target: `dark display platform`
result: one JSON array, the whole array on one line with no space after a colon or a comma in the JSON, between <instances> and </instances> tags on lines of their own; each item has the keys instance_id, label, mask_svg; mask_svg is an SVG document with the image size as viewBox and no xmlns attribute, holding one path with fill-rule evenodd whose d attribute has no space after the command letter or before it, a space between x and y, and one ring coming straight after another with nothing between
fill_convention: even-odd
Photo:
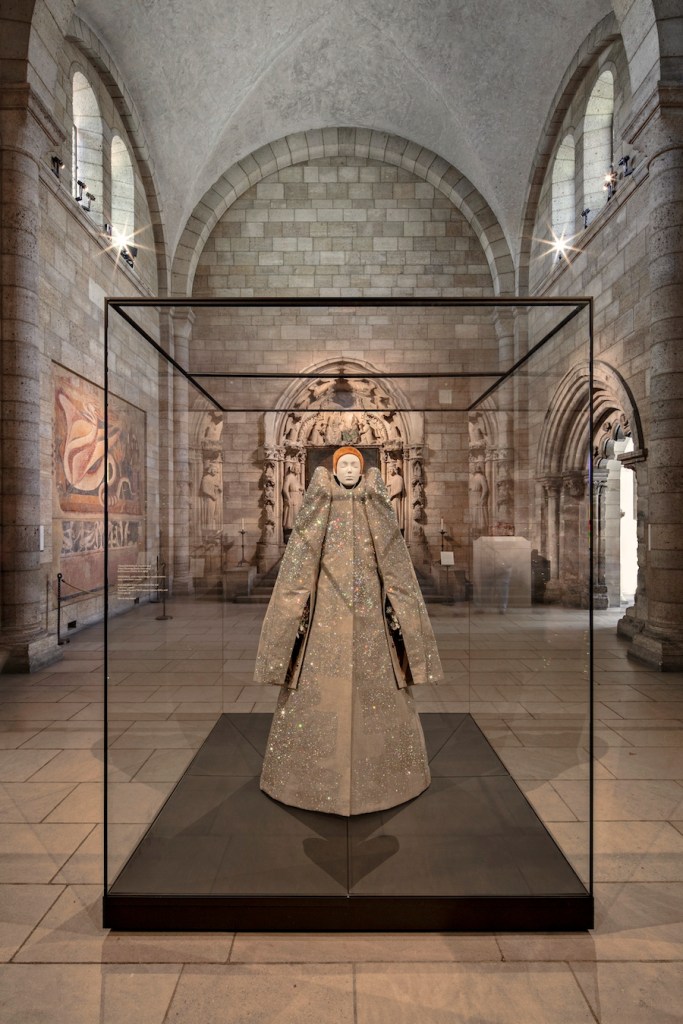
<instances>
[{"instance_id":1,"label":"dark display platform","mask_svg":"<svg viewBox=\"0 0 683 1024\"><path fill-rule=\"evenodd\" d=\"M223 714L104 898L104 926L133 930L380 930L439 930L484 931L583 930L593 925L593 899L469 714L431 714L421 715L432 774L431 787L415 799L390 810L346 818L285 807L259 791L259 778L271 714Z\"/></svg>"}]
</instances>

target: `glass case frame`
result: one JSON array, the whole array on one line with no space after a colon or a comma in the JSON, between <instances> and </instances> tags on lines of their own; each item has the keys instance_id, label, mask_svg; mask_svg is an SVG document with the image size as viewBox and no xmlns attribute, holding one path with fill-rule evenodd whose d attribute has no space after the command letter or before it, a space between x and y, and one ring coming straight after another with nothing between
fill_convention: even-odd
<instances>
[{"instance_id":1,"label":"glass case frame","mask_svg":"<svg viewBox=\"0 0 683 1024\"><path fill-rule=\"evenodd\" d=\"M585 839L581 851L580 886L576 891L520 894L492 893L385 892L336 895L315 892L221 893L150 891L119 891L111 866L114 787L118 778L116 766L110 765L110 751L120 737L111 699L118 663L111 637L127 587L137 587L141 606L157 598L166 617L166 575L141 557L140 572L121 570L110 541L112 482L107 472L104 485L105 586L105 677L104 886L103 909L105 926L127 929L172 930L581 930L593 926L594 837L593 814L594 764L593 678L593 540L589 522L585 537L585 571L579 583L587 595L585 627L586 770L580 781L585 784ZM233 414L266 413L271 409L233 403L228 409L212 392L218 379L237 382L238 388L247 382L320 380L340 373L267 371L249 372L194 369L176 351L171 355L155 327L156 316L207 310L311 310L397 310L530 312L540 321L547 316L551 325L525 350L512 353L504 367L436 372L413 370L380 373L349 371L345 377L412 382L484 381L465 411L471 414L501 394L512 394L513 383L569 329L580 327L587 373L582 382L583 424L589 517L593 506L591 442L593 435L593 304L591 298L294 298L185 299L179 298L107 298L105 312L105 466L112 441L111 411L121 396L116 333L122 323L141 348L168 370L171 396L179 383L205 402L205 408ZM494 613L504 590L507 603L510 574L495 581L490 592L483 587L464 596L470 603L468 612ZM422 404L420 413L445 413L441 405ZM470 577L464 585L471 588L474 559L470 554ZM152 825L165 805L148 814ZM244 558L244 523L242 519L242 562ZM168 593L170 612L176 594ZM442 559L447 578L449 562ZM445 535L441 519L441 547Z\"/></svg>"}]
</instances>

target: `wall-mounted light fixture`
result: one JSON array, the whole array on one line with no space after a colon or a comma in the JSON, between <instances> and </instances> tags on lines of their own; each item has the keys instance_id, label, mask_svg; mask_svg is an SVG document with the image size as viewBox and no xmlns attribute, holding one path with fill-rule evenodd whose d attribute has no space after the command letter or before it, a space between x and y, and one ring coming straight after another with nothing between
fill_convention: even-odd
<instances>
[{"instance_id":1,"label":"wall-mounted light fixture","mask_svg":"<svg viewBox=\"0 0 683 1024\"><path fill-rule=\"evenodd\" d=\"M587 207L581 211L581 216L583 219L583 224L584 230L588 225L588 217L591 211L590 208Z\"/></svg>"},{"instance_id":2,"label":"wall-mounted light fixture","mask_svg":"<svg viewBox=\"0 0 683 1024\"><path fill-rule=\"evenodd\" d=\"M629 163L631 159L630 155L624 155L619 161L618 166L623 168L622 177L626 177L631 175L633 172L633 168L629 169Z\"/></svg>"},{"instance_id":3,"label":"wall-mounted light fixture","mask_svg":"<svg viewBox=\"0 0 683 1024\"><path fill-rule=\"evenodd\" d=\"M129 239L118 231L110 223L105 222L103 226L105 235L112 240L111 248L117 250L120 256L130 267L134 267L134 261L138 254L138 248L130 243Z\"/></svg>"},{"instance_id":4,"label":"wall-mounted light fixture","mask_svg":"<svg viewBox=\"0 0 683 1024\"><path fill-rule=\"evenodd\" d=\"M83 192L86 187L86 183L78 179L76 182L76 186L74 198L75 198L76 202L83 202Z\"/></svg>"},{"instance_id":5,"label":"wall-mounted light fixture","mask_svg":"<svg viewBox=\"0 0 683 1024\"><path fill-rule=\"evenodd\" d=\"M138 253L137 247L130 245L121 249L120 254L122 258L131 268L134 267L134 261Z\"/></svg>"},{"instance_id":6,"label":"wall-mounted light fixture","mask_svg":"<svg viewBox=\"0 0 683 1024\"><path fill-rule=\"evenodd\" d=\"M609 202L616 192L618 176L614 168L613 164L610 164L610 168L605 176L603 188L607 193L607 201Z\"/></svg>"},{"instance_id":7,"label":"wall-mounted light fixture","mask_svg":"<svg viewBox=\"0 0 683 1024\"><path fill-rule=\"evenodd\" d=\"M60 179L60 172L65 166L63 162L59 156L53 155L51 158L51 168L53 173L57 179Z\"/></svg>"},{"instance_id":8,"label":"wall-mounted light fixture","mask_svg":"<svg viewBox=\"0 0 683 1024\"><path fill-rule=\"evenodd\" d=\"M86 212L90 212L92 204L96 201L96 196L90 192L86 191L85 195L87 200L87 205L84 203L81 208Z\"/></svg>"}]
</instances>

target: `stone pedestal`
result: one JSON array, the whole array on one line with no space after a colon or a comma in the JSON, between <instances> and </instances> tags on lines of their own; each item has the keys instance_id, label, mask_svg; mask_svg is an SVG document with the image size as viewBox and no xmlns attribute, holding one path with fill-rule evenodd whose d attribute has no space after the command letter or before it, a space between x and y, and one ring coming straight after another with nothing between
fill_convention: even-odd
<instances>
[{"instance_id":1,"label":"stone pedestal","mask_svg":"<svg viewBox=\"0 0 683 1024\"><path fill-rule=\"evenodd\" d=\"M223 571L223 597L227 600L231 600L238 596L250 594L257 576L256 566L247 566L241 567L237 567Z\"/></svg>"},{"instance_id":2,"label":"stone pedestal","mask_svg":"<svg viewBox=\"0 0 683 1024\"><path fill-rule=\"evenodd\" d=\"M513 608L528 608L531 604L531 544L527 539L516 537L480 537L473 543L473 605L476 610L504 612Z\"/></svg>"}]
</instances>

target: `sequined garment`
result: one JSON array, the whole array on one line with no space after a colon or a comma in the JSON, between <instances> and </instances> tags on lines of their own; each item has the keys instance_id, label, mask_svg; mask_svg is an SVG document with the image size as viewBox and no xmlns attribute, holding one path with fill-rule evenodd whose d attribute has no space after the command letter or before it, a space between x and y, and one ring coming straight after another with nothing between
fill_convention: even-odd
<instances>
[{"instance_id":1,"label":"sequined garment","mask_svg":"<svg viewBox=\"0 0 683 1024\"><path fill-rule=\"evenodd\" d=\"M322 467L314 474L285 553L264 622L256 663L255 681L282 686L272 724L261 779L261 789L287 805L348 816L392 807L420 794L431 782L424 740L410 685L441 681L442 671L433 633L415 573L379 470L371 469L354 489L346 490ZM399 627L400 634L392 633L384 609Z\"/></svg>"}]
</instances>

